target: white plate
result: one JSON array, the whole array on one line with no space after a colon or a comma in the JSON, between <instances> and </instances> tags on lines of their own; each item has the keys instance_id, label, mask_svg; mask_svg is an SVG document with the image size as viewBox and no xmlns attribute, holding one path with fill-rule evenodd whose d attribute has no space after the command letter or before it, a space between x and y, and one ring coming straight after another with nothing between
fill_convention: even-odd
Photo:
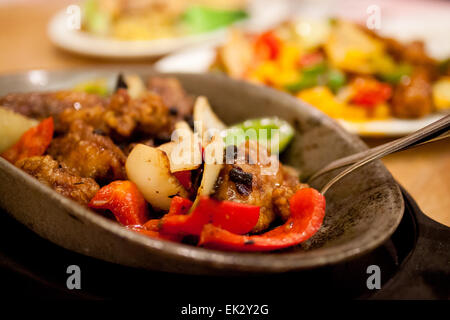
<instances>
[{"instance_id":1,"label":"white plate","mask_svg":"<svg viewBox=\"0 0 450 320\"><path fill-rule=\"evenodd\" d=\"M423 118L410 120L393 118L388 120L379 120L359 122L354 122L342 119L337 119L338 122L349 131L356 134L367 137L394 137L406 135L422 128L443 117L445 115L436 113Z\"/></svg>"},{"instance_id":2,"label":"white plate","mask_svg":"<svg viewBox=\"0 0 450 320\"><path fill-rule=\"evenodd\" d=\"M346 129L353 133L368 137L392 137L405 135L420 129L434 121L439 119L445 115L441 114L432 114L424 118L408 120L395 118L384 120L379 120L359 122L354 122L342 119L337 119ZM158 61L155 65L156 69L162 72L192 72L197 73L207 72L210 65L213 61L215 57L215 52L214 45L209 44L193 48L186 49L168 56Z\"/></svg>"},{"instance_id":3,"label":"white plate","mask_svg":"<svg viewBox=\"0 0 450 320\"><path fill-rule=\"evenodd\" d=\"M78 30L74 30L67 27L67 22L68 16L64 10L57 13L50 21L48 27L48 34L52 42L57 46L66 50L80 54L105 58L120 59L134 59L160 56L190 46L198 45L204 43L215 43L223 39L226 33L226 28L219 29L214 31L200 34L173 38L150 40L127 41L95 36L89 34Z\"/></svg>"}]
</instances>

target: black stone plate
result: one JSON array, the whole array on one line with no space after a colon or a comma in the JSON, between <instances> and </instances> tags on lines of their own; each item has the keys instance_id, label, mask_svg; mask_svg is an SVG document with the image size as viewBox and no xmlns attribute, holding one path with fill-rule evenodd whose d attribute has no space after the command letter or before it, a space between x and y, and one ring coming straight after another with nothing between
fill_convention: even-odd
<instances>
[{"instance_id":1,"label":"black stone plate","mask_svg":"<svg viewBox=\"0 0 450 320\"><path fill-rule=\"evenodd\" d=\"M66 250L40 237L16 221L4 212L0 212L0 224L2 228L0 236L0 289L2 294L9 297L103 300L104 299L145 299L149 307L165 303L179 304L196 303L206 304L241 303L286 303L309 299L449 299L450 228L435 222L424 215L406 191L402 190L405 202L405 211L402 221L392 236L385 242L370 253L340 264L309 270L271 275L240 276L232 277L183 275L142 270L105 262ZM81 268L81 290L66 290L67 267L74 264ZM381 290L369 290L365 284L370 275L366 272L368 265L379 265L381 272Z\"/></svg>"},{"instance_id":2,"label":"black stone plate","mask_svg":"<svg viewBox=\"0 0 450 320\"><path fill-rule=\"evenodd\" d=\"M187 274L210 275L246 275L278 273L311 269L337 263L362 255L379 246L391 236L400 223L404 210L403 198L399 187L381 161L375 161L343 178L326 193L327 208L323 225L314 236L298 246L270 253L247 253L219 251L151 238L124 228L114 221L106 218L62 196L4 160L0 157L0 206L6 210L16 219L41 236L67 249L110 262L144 269ZM172 76L177 78L190 94L207 96L219 117L227 124L237 123L254 117L277 116L290 122L295 127L295 135L292 142L282 156L282 162L298 168L301 172L303 180L333 160L364 150L368 147L356 136L346 131L329 117L298 99L279 91L213 74L159 74L148 67L112 67L94 69L53 71L37 70L11 75L0 75L0 95L15 92L47 91L71 88L81 81L103 78L114 81L119 73L138 74L145 80L150 76ZM337 172L330 172L314 180L312 186L318 189Z\"/></svg>"}]
</instances>

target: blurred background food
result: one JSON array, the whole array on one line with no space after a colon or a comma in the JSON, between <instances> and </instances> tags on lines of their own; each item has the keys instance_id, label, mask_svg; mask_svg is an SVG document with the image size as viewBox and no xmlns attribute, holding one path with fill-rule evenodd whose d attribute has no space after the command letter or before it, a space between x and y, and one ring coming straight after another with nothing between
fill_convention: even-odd
<instances>
[{"instance_id":1,"label":"blurred background food","mask_svg":"<svg viewBox=\"0 0 450 320\"><path fill-rule=\"evenodd\" d=\"M352 121L383 120L391 117L404 118L421 118L433 112L446 111L450 108L449 91L450 80L449 59L437 60L430 57L426 52L424 42L419 40L403 43L393 38L382 37L365 26L341 19L327 19L317 20L299 19L284 22L274 28L256 34L246 33L237 29L233 30L224 44L217 48L214 61L209 70L222 72L232 77L270 86L294 95L316 107L333 118L340 118Z\"/></svg>"},{"instance_id":2,"label":"blurred background food","mask_svg":"<svg viewBox=\"0 0 450 320\"><path fill-rule=\"evenodd\" d=\"M174 0L170 1L158 0L84 0L81 5L83 15L82 24L83 31L100 36L111 37L122 40L144 40L176 37L188 34L206 32L223 27L247 17L243 1L232 1L214 0L210 1L200 0Z\"/></svg>"},{"instance_id":3,"label":"blurred background food","mask_svg":"<svg viewBox=\"0 0 450 320\"><path fill-rule=\"evenodd\" d=\"M0 73L9 73L34 69L54 69L107 66L111 64L130 64L146 66L161 66L194 71L201 62L205 71L224 72L230 76L273 87L299 97L334 117L350 120L359 125L355 131L364 135L364 130L371 129L372 136L363 138L368 145L374 146L388 141L387 133L401 135L423 125L448 111L450 98L449 56L450 2L443 0L358 0L247 0L198 0L120 0L60 0L56 1L36 0L0 0L0 44ZM450 226L450 142L442 141L416 149L389 156L383 161L394 176L416 199L424 212L437 220ZM60 13L65 20L68 5L79 4L82 14L81 29L71 33L59 29L61 37L73 47L60 45L48 36L49 23ZM79 86L78 90L101 93L106 84L99 79ZM367 19L374 16L373 5L380 10L381 24L379 29L367 30ZM33 71L28 74L31 81L45 88L46 82L45 72ZM191 49L192 53L203 45L211 50L198 55L181 53ZM115 54L104 60L105 55L95 53L106 49ZM171 39L176 44L156 50ZM190 37L196 37L195 43L183 40ZM376 130L368 126L377 125Z\"/></svg>"},{"instance_id":4,"label":"blurred background food","mask_svg":"<svg viewBox=\"0 0 450 320\"><path fill-rule=\"evenodd\" d=\"M161 71L220 72L235 78L249 81L287 92L309 103L340 122L348 130L363 136L398 136L410 133L438 119L449 112L450 103L448 96L450 48L443 28L450 25L444 15L449 9L449 3L432 1L427 7L420 1L410 1L408 9L404 7L405 1L340 1L325 0L313 1L270 1L261 0L248 3L250 19L238 28L233 27L221 41L179 51L159 60L156 66ZM420 30L416 27L419 16L424 27ZM266 12L275 12L271 17Z\"/></svg>"},{"instance_id":5,"label":"blurred background food","mask_svg":"<svg viewBox=\"0 0 450 320\"><path fill-rule=\"evenodd\" d=\"M48 36L54 44L63 49L79 54L114 59L132 59L159 56L190 46L218 39L227 27L245 21L249 16L247 9L247 2L242 0L234 0L230 1L216 0L209 1L201 0L79 0L55 13L49 21L48 30Z\"/></svg>"}]
</instances>

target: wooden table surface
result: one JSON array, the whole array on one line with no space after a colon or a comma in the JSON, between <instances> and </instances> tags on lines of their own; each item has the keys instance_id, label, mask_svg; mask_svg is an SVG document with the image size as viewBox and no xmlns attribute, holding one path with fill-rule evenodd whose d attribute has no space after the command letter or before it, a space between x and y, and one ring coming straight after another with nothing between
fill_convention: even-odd
<instances>
[{"instance_id":1,"label":"wooden table surface","mask_svg":"<svg viewBox=\"0 0 450 320\"><path fill-rule=\"evenodd\" d=\"M54 1L31 0L27 1L21 0L16 1L6 0L0 0L0 73L9 73L31 69L51 69L74 68L84 66L91 66L111 63L112 62L72 55L55 48L50 42L46 35L46 25L52 14L73 1L62 0ZM450 138L443 141L384 157L383 162L400 184L406 188L418 203L425 214L434 219L450 227ZM364 139L371 147L389 141L386 139ZM152 63L152 60L142 60L137 63Z\"/></svg>"}]
</instances>

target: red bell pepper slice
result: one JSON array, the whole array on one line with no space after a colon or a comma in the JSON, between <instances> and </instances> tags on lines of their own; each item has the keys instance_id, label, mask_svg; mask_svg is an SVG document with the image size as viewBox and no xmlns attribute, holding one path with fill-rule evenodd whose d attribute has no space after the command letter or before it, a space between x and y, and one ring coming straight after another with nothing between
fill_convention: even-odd
<instances>
[{"instance_id":1,"label":"red bell pepper slice","mask_svg":"<svg viewBox=\"0 0 450 320\"><path fill-rule=\"evenodd\" d=\"M161 233L172 234L195 235L199 235L204 225L210 222L210 212L208 212L208 206L205 206L205 199L202 198L199 203L195 210L189 214L185 215L168 215L164 216L161 220L160 229Z\"/></svg>"},{"instance_id":2,"label":"red bell pepper slice","mask_svg":"<svg viewBox=\"0 0 450 320\"><path fill-rule=\"evenodd\" d=\"M235 233L244 234L250 232L256 224L259 218L260 207L231 201L219 201L206 197L201 197L197 206L190 214L184 215L166 215L161 219L160 232L169 234L200 235L205 225L211 223L214 225Z\"/></svg>"},{"instance_id":3,"label":"red bell pepper slice","mask_svg":"<svg viewBox=\"0 0 450 320\"><path fill-rule=\"evenodd\" d=\"M35 156L42 156L50 144L52 140L54 131L54 122L52 116L41 121L38 125L27 130L21 137L18 142L8 149L1 154L1 156L13 164L20 160L30 157Z\"/></svg>"},{"instance_id":4,"label":"red bell pepper slice","mask_svg":"<svg viewBox=\"0 0 450 320\"><path fill-rule=\"evenodd\" d=\"M153 219L149 220L142 226L145 230L158 232L159 231L159 227L161 219Z\"/></svg>"},{"instance_id":5,"label":"red bell pepper slice","mask_svg":"<svg viewBox=\"0 0 450 320\"><path fill-rule=\"evenodd\" d=\"M353 88L355 93L351 100L352 103L368 108L373 108L378 104L382 103L386 101L391 97L392 93L392 89L390 85L383 83L377 81L373 79L369 79L357 78L354 83Z\"/></svg>"},{"instance_id":6,"label":"red bell pepper slice","mask_svg":"<svg viewBox=\"0 0 450 320\"><path fill-rule=\"evenodd\" d=\"M183 236L174 234L163 234L159 231L161 222L161 219L152 219L147 221L144 225L130 225L126 227L129 229L138 232L150 237L154 238L174 241L179 242L182 240ZM169 211L166 216L181 214L187 214L192 204L191 200L176 196L172 199Z\"/></svg>"},{"instance_id":7,"label":"red bell pepper slice","mask_svg":"<svg viewBox=\"0 0 450 320\"><path fill-rule=\"evenodd\" d=\"M324 61L324 57L322 53L318 52L311 52L313 53L309 53L305 54L300 58L299 63L301 67L308 67L313 66L320 63Z\"/></svg>"},{"instance_id":8,"label":"red bell pepper slice","mask_svg":"<svg viewBox=\"0 0 450 320\"><path fill-rule=\"evenodd\" d=\"M230 201L220 201L211 200L215 203L211 205L215 208L212 220L213 225L237 234L245 234L250 232L255 226L259 220L260 210L260 206L251 205Z\"/></svg>"},{"instance_id":9,"label":"red bell pepper slice","mask_svg":"<svg viewBox=\"0 0 450 320\"><path fill-rule=\"evenodd\" d=\"M275 34L273 31L268 31L259 35L256 39L254 43L254 50L257 60L275 60L279 56L281 49L281 42L279 38Z\"/></svg>"},{"instance_id":10,"label":"red bell pepper slice","mask_svg":"<svg viewBox=\"0 0 450 320\"><path fill-rule=\"evenodd\" d=\"M170 204L170 208L168 213L164 216L179 215L184 215L188 213L193 203L193 202L188 199L180 197L181 196L175 196L172 200Z\"/></svg>"},{"instance_id":11,"label":"red bell pepper slice","mask_svg":"<svg viewBox=\"0 0 450 320\"><path fill-rule=\"evenodd\" d=\"M199 244L209 248L238 251L270 251L284 248L296 245L306 240L316 233L322 224L325 213L325 200L324 196L314 189L310 188L299 189L289 200L290 205L291 217L282 225L272 230L261 235L245 236L234 234L228 231L210 224L206 225L201 234Z\"/></svg>"},{"instance_id":12,"label":"red bell pepper slice","mask_svg":"<svg viewBox=\"0 0 450 320\"><path fill-rule=\"evenodd\" d=\"M174 172L173 174L184 188L189 191L192 189L191 175L191 171L189 170L184 170L186 171L182 171Z\"/></svg>"},{"instance_id":13,"label":"red bell pepper slice","mask_svg":"<svg viewBox=\"0 0 450 320\"><path fill-rule=\"evenodd\" d=\"M130 181L123 181L117 180L101 188L91 200L88 205L90 208L97 209L106 209L112 211L118 222L126 226L129 225L143 225L148 219L148 211L146 201L134 183Z\"/></svg>"}]
</instances>

